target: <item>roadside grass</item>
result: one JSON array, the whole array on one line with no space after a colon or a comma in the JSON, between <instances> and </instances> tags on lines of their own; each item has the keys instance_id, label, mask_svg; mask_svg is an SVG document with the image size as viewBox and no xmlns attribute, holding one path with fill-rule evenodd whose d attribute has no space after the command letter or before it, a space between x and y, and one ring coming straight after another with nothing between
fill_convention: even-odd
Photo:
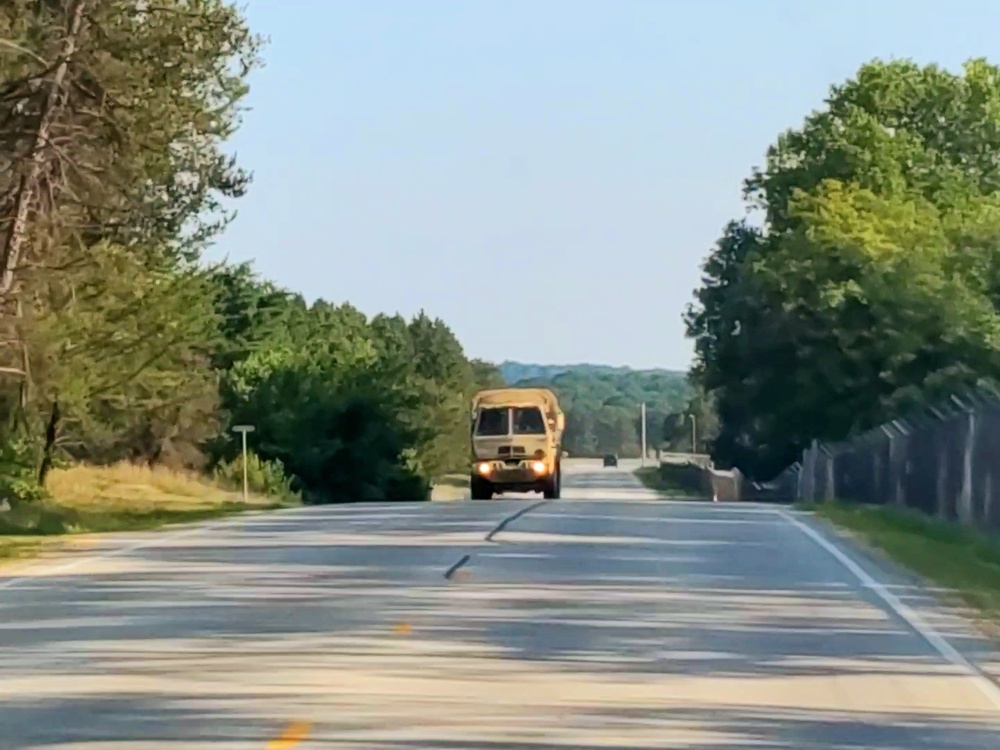
<instances>
[{"instance_id":1,"label":"roadside grass","mask_svg":"<svg viewBox=\"0 0 1000 750\"><path fill-rule=\"evenodd\" d=\"M822 503L795 506L804 510L809 510L852 532L860 539L929 581L945 589L953 596L982 613L993 627L1000 625L1000 539L957 524L910 510L839 503Z\"/></svg>"},{"instance_id":2,"label":"roadside grass","mask_svg":"<svg viewBox=\"0 0 1000 750\"><path fill-rule=\"evenodd\" d=\"M199 475L163 468L122 463L106 467L76 466L52 471L46 484L48 497L38 501L21 503L9 510L0 513L0 560L24 557L39 551L44 544L74 534L154 529L165 525L206 520L249 510L262 510L291 507L293 503L253 494L244 505L242 495Z\"/></svg>"},{"instance_id":3,"label":"roadside grass","mask_svg":"<svg viewBox=\"0 0 1000 750\"><path fill-rule=\"evenodd\" d=\"M677 464L677 471L673 465L659 466L637 468L634 473L644 486L670 499L700 501L706 500L705 493L700 490L696 491L688 484L689 478L683 473L687 467Z\"/></svg>"},{"instance_id":4,"label":"roadside grass","mask_svg":"<svg viewBox=\"0 0 1000 750\"><path fill-rule=\"evenodd\" d=\"M0 536L0 563L18 560L33 556L39 552L43 544L43 540L37 537L13 536Z\"/></svg>"},{"instance_id":5,"label":"roadside grass","mask_svg":"<svg viewBox=\"0 0 1000 750\"><path fill-rule=\"evenodd\" d=\"M436 501L451 501L464 499L468 496L469 490L469 478L467 474L448 474L434 480L431 491L431 500Z\"/></svg>"}]
</instances>

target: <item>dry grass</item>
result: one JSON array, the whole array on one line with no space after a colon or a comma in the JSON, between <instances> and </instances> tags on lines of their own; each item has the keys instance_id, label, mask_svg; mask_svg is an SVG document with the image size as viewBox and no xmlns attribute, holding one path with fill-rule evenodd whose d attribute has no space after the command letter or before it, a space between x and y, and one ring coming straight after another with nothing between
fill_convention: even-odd
<instances>
[{"instance_id":1,"label":"dry grass","mask_svg":"<svg viewBox=\"0 0 1000 750\"><path fill-rule=\"evenodd\" d=\"M449 474L435 480L432 487L431 496L431 501L451 501L467 499L469 495L469 476L466 474Z\"/></svg>"},{"instance_id":2,"label":"dry grass","mask_svg":"<svg viewBox=\"0 0 1000 750\"><path fill-rule=\"evenodd\" d=\"M10 511L0 512L0 560L21 557L37 552L44 538L79 533L149 529L173 523L198 521L252 509L270 509L289 505L271 498L252 494L244 505L241 495L198 475L166 469L124 463L106 467L77 466L52 471L45 486L50 498L43 501L20 504Z\"/></svg>"},{"instance_id":3,"label":"dry grass","mask_svg":"<svg viewBox=\"0 0 1000 750\"><path fill-rule=\"evenodd\" d=\"M62 507L80 510L99 509L103 511L126 509L133 511L148 509L196 510L242 500L241 494L221 487L207 478L191 473L156 467L126 463L122 463L107 467L76 466L52 471L45 486L52 497L52 501ZM267 505L274 501L260 496L250 495L249 502L253 505Z\"/></svg>"},{"instance_id":4,"label":"dry grass","mask_svg":"<svg viewBox=\"0 0 1000 750\"><path fill-rule=\"evenodd\" d=\"M39 537L0 536L0 562L7 562L32 556L40 550L44 540Z\"/></svg>"}]
</instances>

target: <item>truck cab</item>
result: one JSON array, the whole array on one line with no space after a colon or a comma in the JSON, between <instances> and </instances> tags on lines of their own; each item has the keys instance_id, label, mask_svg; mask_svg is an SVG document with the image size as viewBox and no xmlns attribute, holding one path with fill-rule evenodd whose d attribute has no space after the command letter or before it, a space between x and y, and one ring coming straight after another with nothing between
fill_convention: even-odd
<instances>
[{"instance_id":1,"label":"truck cab","mask_svg":"<svg viewBox=\"0 0 1000 750\"><path fill-rule=\"evenodd\" d=\"M470 481L472 500L485 500L506 492L540 492L548 499L558 498L561 490L561 447L565 418L553 393L547 389L509 388L480 392L473 401L471 432L472 463Z\"/></svg>"}]
</instances>

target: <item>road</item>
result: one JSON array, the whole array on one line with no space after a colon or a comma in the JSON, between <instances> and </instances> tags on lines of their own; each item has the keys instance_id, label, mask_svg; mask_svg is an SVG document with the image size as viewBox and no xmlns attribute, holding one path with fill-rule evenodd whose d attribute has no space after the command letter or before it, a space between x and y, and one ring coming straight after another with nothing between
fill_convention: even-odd
<instances>
[{"instance_id":1,"label":"road","mask_svg":"<svg viewBox=\"0 0 1000 750\"><path fill-rule=\"evenodd\" d=\"M583 463L567 473L563 499L532 507L540 499L339 507L240 517L177 532L115 536L64 557L24 566L0 580L0 747L87 750L413 749L676 748L901 749L1000 748L1000 700L994 687L970 670L960 653L992 667L992 654L964 626L900 576L786 511L765 507L657 501L627 472ZM490 537L501 522L531 507Z\"/></svg>"}]
</instances>

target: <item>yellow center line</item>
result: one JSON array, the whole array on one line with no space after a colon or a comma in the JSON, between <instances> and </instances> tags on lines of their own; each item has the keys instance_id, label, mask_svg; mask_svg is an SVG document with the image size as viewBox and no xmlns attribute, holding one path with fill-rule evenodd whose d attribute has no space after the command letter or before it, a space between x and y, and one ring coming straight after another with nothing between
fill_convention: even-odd
<instances>
[{"instance_id":1,"label":"yellow center line","mask_svg":"<svg viewBox=\"0 0 1000 750\"><path fill-rule=\"evenodd\" d=\"M289 750L295 747L308 736L311 728L311 723L302 721L297 721L289 724L284 731L268 743L267 750Z\"/></svg>"}]
</instances>

